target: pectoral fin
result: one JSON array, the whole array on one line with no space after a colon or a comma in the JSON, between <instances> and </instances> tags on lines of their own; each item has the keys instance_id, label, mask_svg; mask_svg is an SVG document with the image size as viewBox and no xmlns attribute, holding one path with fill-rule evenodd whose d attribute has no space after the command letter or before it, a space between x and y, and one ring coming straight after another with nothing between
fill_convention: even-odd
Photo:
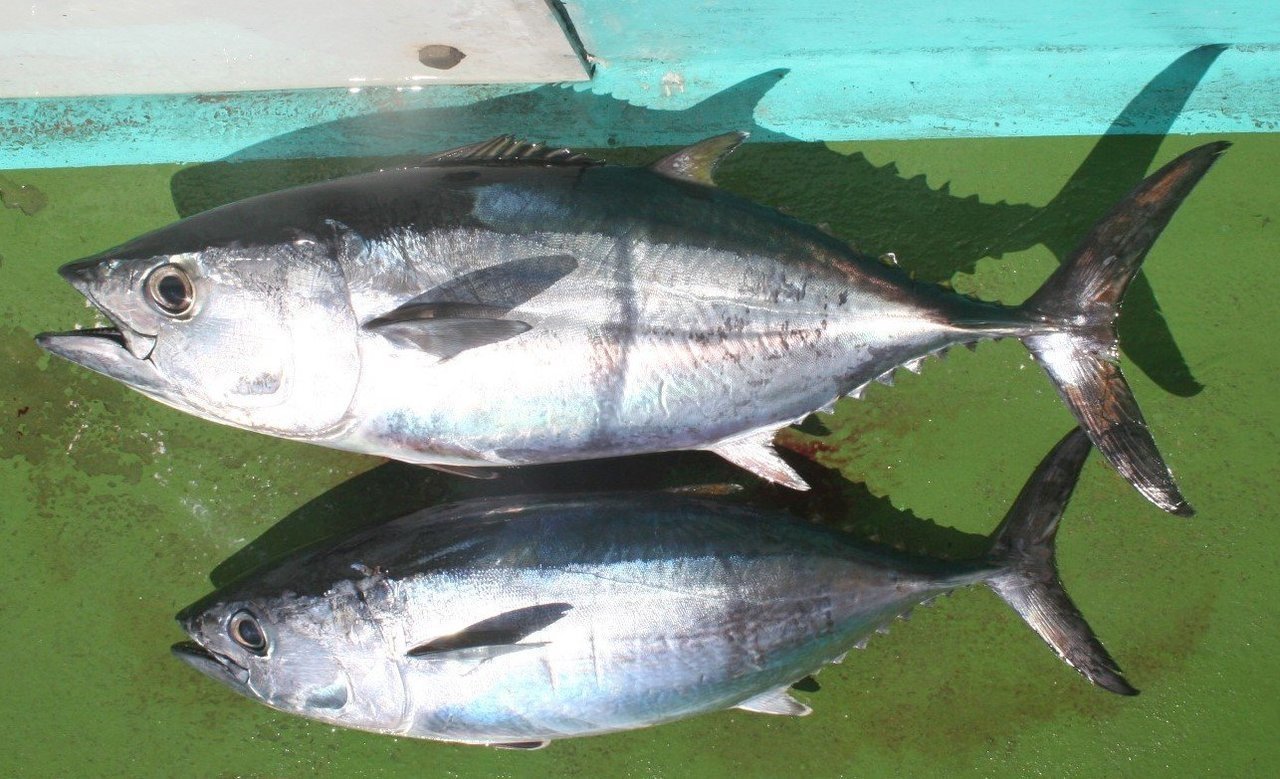
<instances>
[{"instance_id":1,"label":"pectoral fin","mask_svg":"<svg viewBox=\"0 0 1280 779\"><path fill-rule=\"evenodd\" d=\"M515 320L480 318L436 318L433 310L422 307L423 320L409 318L392 321L381 318L365 325L366 329L373 331L399 345L418 348L443 360L453 357L467 350L506 340L532 329L529 324Z\"/></svg>"},{"instance_id":2,"label":"pectoral fin","mask_svg":"<svg viewBox=\"0 0 1280 779\"><path fill-rule=\"evenodd\" d=\"M753 433L742 437L722 442L709 449L730 462L751 472L764 479L798 490L810 490L809 486L800 475L779 456L773 446L773 440L776 430L772 429Z\"/></svg>"},{"instance_id":3,"label":"pectoral fin","mask_svg":"<svg viewBox=\"0 0 1280 779\"><path fill-rule=\"evenodd\" d=\"M484 664L503 656L546 646L546 642L529 642L525 643L473 646L437 651L428 651L415 654L416 649L406 654L411 659L427 662L437 661L455 664L454 674L464 676L471 673ZM457 671L456 666L463 666L465 670Z\"/></svg>"},{"instance_id":4,"label":"pectoral fin","mask_svg":"<svg viewBox=\"0 0 1280 779\"><path fill-rule=\"evenodd\" d=\"M410 650L407 654L410 658L479 649L507 648L508 652L521 648L514 646L523 639L549 626L565 616L573 607L568 603L550 603L511 610L473 624L453 634L435 638Z\"/></svg>"},{"instance_id":5,"label":"pectoral fin","mask_svg":"<svg viewBox=\"0 0 1280 779\"><path fill-rule=\"evenodd\" d=\"M573 256L560 254L519 258L471 272L455 278L424 292L406 303L401 308L418 304L460 303L479 305L501 310L503 314L525 303L577 269L578 262Z\"/></svg>"},{"instance_id":6,"label":"pectoral fin","mask_svg":"<svg viewBox=\"0 0 1280 779\"><path fill-rule=\"evenodd\" d=\"M757 713L788 716L805 716L813 712L810 707L798 701L791 696L786 688L778 688L763 693L738 704L735 708Z\"/></svg>"},{"instance_id":7,"label":"pectoral fin","mask_svg":"<svg viewBox=\"0 0 1280 779\"><path fill-rule=\"evenodd\" d=\"M364 329L378 334L402 346L421 349L444 360L467 350L506 340L529 330L532 326L524 321L504 318L511 311L544 291L577 268L577 261L570 255L548 255L517 259L465 274L424 292L392 310L365 323Z\"/></svg>"}]
</instances>

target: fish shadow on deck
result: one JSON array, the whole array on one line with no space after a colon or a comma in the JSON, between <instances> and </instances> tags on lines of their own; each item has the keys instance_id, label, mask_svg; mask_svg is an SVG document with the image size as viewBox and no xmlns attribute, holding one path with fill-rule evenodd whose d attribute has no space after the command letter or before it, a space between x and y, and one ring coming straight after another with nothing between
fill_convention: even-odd
<instances>
[{"instance_id":1,"label":"fish shadow on deck","mask_svg":"<svg viewBox=\"0 0 1280 779\"><path fill-rule=\"evenodd\" d=\"M877 167L860 154L842 155L819 143L803 143L754 122L755 105L788 71L774 70L753 77L679 112L649 109L606 96L554 85L465 105L386 112L328 122L272 138L221 160L183 169L173 176L170 190L182 217L260 193L342 176L413 163L428 153L487 137L512 133L597 153L615 163L644 164L661 156L663 150L639 147L688 143L730 130L750 130L753 140L726 163L722 178L730 190L779 207L808 222L823 224L872 255L894 251L904 267L922 279L939 282L973 271L979 259L1019 252L1042 243L1062 262L1091 226L1144 177L1171 125L1224 46L1212 45L1189 50L1157 75L1132 99L1056 196L1046 206L982 202L976 197L956 197L945 187L930 190L923 175L904 179L894 164ZM1203 387L1190 371L1167 326L1149 281L1141 273L1130 286L1119 325L1121 346L1132 361L1167 392L1182 396L1196 395Z\"/></svg>"},{"instance_id":2,"label":"fish shadow on deck","mask_svg":"<svg viewBox=\"0 0 1280 779\"><path fill-rule=\"evenodd\" d=\"M457 500L514 495L544 496L553 494L643 492L666 489L705 492L711 499L740 502L759 508L775 510L873 542L916 553L955 559L978 556L986 549L986 538L940 525L894 507L887 498L874 496L865 485L849 482L838 470L830 469L794 453L784 451L784 457L812 485L812 491L800 492L762 481L708 452L682 452L665 454L504 469L492 480L471 480L400 462L387 462L337 485L290 513L215 568L209 577L216 588L255 571L272 565L297 549L371 528L422 509ZM990 523L993 530L1001 517L993 516Z\"/></svg>"}]
</instances>

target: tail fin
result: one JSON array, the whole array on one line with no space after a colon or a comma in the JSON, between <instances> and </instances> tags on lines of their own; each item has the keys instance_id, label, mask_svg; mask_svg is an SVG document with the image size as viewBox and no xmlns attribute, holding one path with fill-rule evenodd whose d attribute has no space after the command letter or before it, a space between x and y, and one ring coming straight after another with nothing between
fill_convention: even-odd
<instances>
[{"instance_id":1,"label":"tail fin","mask_svg":"<svg viewBox=\"0 0 1280 779\"><path fill-rule=\"evenodd\" d=\"M986 582L1062 659L1094 684L1119 694L1134 695L1138 692L1123 677L1117 664L1106 651L1064 589L1058 577L1054 555L1054 541L1059 522L1090 449L1089 438L1078 427L1065 437L1039 464L1001 524L993 534L988 557L1001 571Z\"/></svg>"},{"instance_id":2,"label":"tail fin","mask_svg":"<svg viewBox=\"0 0 1280 779\"><path fill-rule=\"evenodd\" d=\"M1144 257L1177 208L1230 143L1218 141L1187 152L1142 182L1096 225L1066 261L1022 307L1024 314L1058 329L1021 338L1047 372L1058 391L1088 435L1112 466L1154 504L1172 513L1189 517L1194 511L1180 493L1151 436L1139 408L1117 364L1115 324L1125 290L1139 270Z\"/></svg>"}]
</instances>

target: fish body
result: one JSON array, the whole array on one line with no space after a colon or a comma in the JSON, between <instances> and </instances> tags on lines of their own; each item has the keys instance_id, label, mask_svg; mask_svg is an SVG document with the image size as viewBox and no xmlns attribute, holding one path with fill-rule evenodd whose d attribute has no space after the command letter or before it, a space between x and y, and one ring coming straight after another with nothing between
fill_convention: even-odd
<instances>
[{"instance_id":1,"label":"fish body","mask_svg":"<svg viewBox=\"0 0 1280 779\"><path fill-rule=\"evenodd\" d=\"M1171 192L1138 190L1119 210L1124 225L1097 228L1073 275L1057 274L1027 306L1009 307L978 301L912 279L806 224L712 186L710 168L741 139L736 135L708 140L645 169L598 165L577 155L500 141L447 153L416 167L385 171L263 195L197 215L61 270L116 325L116 329L42 335L41 345L171 405L208 419L279 436L445 468L484 468L688 449L710 449L770 480L802 489L805 483L771 449L774 432L806 416L955 344L1012 336L1023 339L1045 364L1061 393L1112 463L1154 502L1171 511L1189 512L1114 364L1112 322L1124 286L1173 209L1221 150L1207 148L1149 179ZM1134 222L1155 224L1154 230L1121 229ZM1095 255L1113 249L1119 262Z\"/></svg>"},{"instance_id":2,"label":"fish body","mask_svg":"<svg viewBox=\"0 0 1280 779\"><path fill-rule=\"evenodd\" d=\"M1063 656L1096 683L1123 694L1133 692L1062 591L1051 568L1053 531L1090 444L1075 433L1046 461L993 541L991 554L974 561L948 561L900 553L767 511L720 501L660 493L487 499L431 509L303 552L208 596L178 616L193 641L174 646L178 656L237 691L281 710L348 727L421 738L496 745L539 745L551 740L637 728L731 707L773 714L806 715L809 709L788 695L788 686L840 657L895 617L951 588L986 582L997 588Z\"/></svg>"}]
</instances>

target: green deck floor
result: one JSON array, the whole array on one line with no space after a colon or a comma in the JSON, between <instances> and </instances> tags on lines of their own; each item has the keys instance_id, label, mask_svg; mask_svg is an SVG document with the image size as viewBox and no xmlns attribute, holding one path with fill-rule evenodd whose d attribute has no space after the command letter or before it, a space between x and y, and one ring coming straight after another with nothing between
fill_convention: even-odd
<instances>
[{"instance_id":1,"label":"green deck floor","mask_svg":"<svg viewBox=\"0 0 1280 779\"><path fill-rule=\"evenodd\" d=\"M174 166L13 171L0 178L6 209L0 209L0 564L0 692L0 776L672 776L1264 776L1275 772L1280 728L1280 524L1275 515L1280 471L1276 262L1280 261L1280 135L1243 135L1175 217L1147 262L1147 276L1173 341L1161 338L1149 304L1126 316L1127 373L1160 445L1199 516L1187 521L1159 513L1095 458L1088 464L1060 535L1060 563L1067 587L1142 695L1128 700L1093 689L1058 661L989 591L969 590L924 611L818 677L819 689L796 693L816 711L803 720L726 712L638 732L558 743L532 754L377 737L304 721L241 699L170 657L175 611L206 592L215 566L290 514L275 536L361 520L354 507L371 504L384 515L483 487L355 456L223 428L171 410L36 349L33 334L93 322L93 314L54 268L176 218L175 199L212 205L220 194ZM1120 168L1157 141L1121 138L1106 147L1117 165L1072 179L1096 138L750 145L724 170L724 185L831 228L871 252L896 251L904 265L986 297L1021 300L1055 267L1057 254L1133 177ZM755 495L858 531L961 549L949 528L984 534L997 523L1036 462L1072 424L1047 381L1017 342L1002 342L927 363L923 373L840 403L835 415L783 435L787 448L814 459L815 495L786 498L766 488ZM512 476L520 487L541 480L695 481L732 474L709 458L684 455ZM1210 138L1169 137L1158 143L1157 165ZM315 178L330 169L298 162L289 174ZM612 158L643 161L657 152L626 150ZM362 480L314 503L325 492L366 471Z\"/></svg>"}]
</instances>

